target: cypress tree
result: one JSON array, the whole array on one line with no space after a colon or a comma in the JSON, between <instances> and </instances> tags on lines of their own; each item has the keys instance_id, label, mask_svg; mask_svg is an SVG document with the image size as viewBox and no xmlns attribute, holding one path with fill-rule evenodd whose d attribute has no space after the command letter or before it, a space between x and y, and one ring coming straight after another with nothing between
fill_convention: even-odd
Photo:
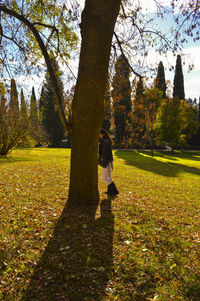
<instances>
[{"instance_id":1,"label":"cypress tree","mask_svg":"<svg viewBox=\"0 0 200 301\"><path fill-rule=\"evenodd\" d=\"M33 86L32 89L30 104L30 118L31 122L34 127L37 126L38 120L38 109L36 97L35 92L35 90Z\"/></svg>"},{"instance_id":2,"label":"cypress tree","mask_svg":"<svg viewBox=\"0 0 200 301\"><path fill-rule=\"evenodd\" d=\"M2 119L6 111L6 101L5 94L6 92L4 84L1 81L0 83L0 119L2 122Z\"/></svg>"},{"instance_id":3,"label":"cypress tree","mask_svg":"<svg viewBox=\"0 0 200 301\"><path fill-rule=\"evenodd\" d=\"M45 89L43 84L41 91L39 102L39 112L41 112L43 107L44 107L45 95Z\"/></svg>"},{"instance_id":4,"label":"cypress tree","mask_svg":"<svg viewBox=\"0 0 200 301\"><path fill-rule=\"evenodd\" d=\"M30 104L30 112L29 117L30 121L30 125L32 136L38 143L40 139L39 126L39 122L38 107L35 92L35 90L33 86L32 89Z\"/></svg>"},{"instance_id":5,"label":"cypress tree","mask_svg":"<svg viewBox=\"0 0 200 301\"><path fill-rule=\"evenodd\" d=\"M104 117L105 116L102 124L102 128L103 128L108 131L110 130L111 122L111 99L110 88L109 81L106 88L106 90L104 102L104 109L105 113Z\"/></svg>"},{"instance_id":6,"label":"cypress tree","mask_svg":"<svg viewBox=\"0 0 200 301\"><path fill-rule=\"evenodd\" d=\"M137 142L139 142L143 137L145 133L145 103L144 88L143 79L140 77L136 87L136 91L135 98L133 102L133 115L134 137Z\"/></svg>"},{"instance_id":7,"label":"cypress tree","mask_svg":"<svg viewBox=\"0 0 200 301\"><path fill-rule=\"evenodd\" d=\"M131 93L131 87L129 77L130 79L130 69L128 64L126 60L122 54L118 59L115 65L115 74L113 78L112 86L113 88L112 92L113 106L113 110L115 125L116 126L115 131L115 142L118 144L126 143L130 136L130 133L128 128L128 124L131 120L130 115L131 110L132 112Z\"/></svg>"},{"instance_id":8,"label":"cypress tree","mask_svg":"<svg viewBox=\"0 0 200 301\"><path fill-rule=\"evenodd\" d=\"M174 99L176 97L180 99L180 100L185 99L184 84L184 82L182 68L181 56L179 54L177 57L175 70L174 83L173 91L173 95Z\"/></svg>"},{"instance_id":9,"label":"cypress tree","mask_svg":"<svg viewBox=\"0 0 200 301\"><path fill-rule=\"evenodd\" d=\"M41 92L39 102L39 121L40 127L43 127L43 121L44 115L43 117L44 111L44 106L46 94L45 93L44 83L41 90Z\"/></svg>"},{"instance_id":10,"label":"cypress tree","mask_svg":"<svg viewBox=\"0 0 200 301\"><path fill-rule=\"evenodd\" d=\"M27 104L24 97L23 89L21 89L20 99L21 101L20 108L20 112L23 117L27 118L28 116Z\"/></svg>"},{"instance_id":11,"label":"cypress tree","mask_svg":"<svg viewBox=\"0 0 200 301\"><path fill-rule=\"evenodd\" d=\"M19 115L19 109L18 94L16 86L16 83L14 79L11 79L11 83L10 98L9 107L9 111L12 112L12 116L16 119L18 119Z\"/></svg>"},{"instance_id":12,"label":"cypress tree","mask_svg":"<svg viewBox=\"0 0 200 301\"><path fill-rule=\"evenodd\" d=\"M21 89L20 100L21 101L20 106L20 110L21 124L24 129L28 130L29 128L28 112L27 105L26 101L24 97L23 89Z\"/></svg>"},{"instance_id":13,"label":"cypress tree","mask_svg":"<svg viewBox=\"0 0 200 301\"><path fill-rule=\"evenodd\" d=\"M155 81L155 87L162 91L163 93L162 98L166 99L166 87L165 76L164 67L162 62L161 60L158 66L157 75Z\"/></svg>"},{"instance_id":14,"label":"cypress tree","mask_svg":"<svg viewBox=\"0 0 200 301\"><path fill-rule=\"evenodd\" d=\"M60 145L65 133L64 127L61 121L59 113L57 108L56 105L55 97L50 78L48 71L45 76L45 81L42 90L40 100L40 107L41 121L44 128L48 134L50 141L51 145L55 147ZM62 75L57 62L52 57L53 67L56 72L60 88L62 92L62 96L64 93L63 85L61 79L61 75ZM64 103L64 96L63 97L63 105Z\"/></svg>"}]
</instances>

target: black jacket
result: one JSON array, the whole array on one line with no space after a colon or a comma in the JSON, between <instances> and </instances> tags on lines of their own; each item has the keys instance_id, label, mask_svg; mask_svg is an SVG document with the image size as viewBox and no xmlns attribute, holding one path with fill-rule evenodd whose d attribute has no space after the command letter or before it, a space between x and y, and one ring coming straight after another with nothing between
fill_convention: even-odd
<instances>
[{"instance_id":1,"label":"black jacket","mask_svg":"<svg viewBox=\"0 0 200 301\"><path fill-rule=\"evenodd\" d=\"M103 158L109 162L112 162L113 161L112 148L112 144L110 140L105 138L101 139L99 139L99 156L103 157Z\"/></svg>"}]
</instances>

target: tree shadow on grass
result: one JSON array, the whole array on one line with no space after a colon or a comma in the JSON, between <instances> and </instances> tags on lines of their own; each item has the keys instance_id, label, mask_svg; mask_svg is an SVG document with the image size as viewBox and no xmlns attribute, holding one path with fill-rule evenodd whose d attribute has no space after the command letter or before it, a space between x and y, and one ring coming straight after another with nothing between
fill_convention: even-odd
<instances>
[{"instance_id":1,"label":"tree shadow on grass","mask_svg":"<svg viewBox=\"0 0 200 301\"><path fill-rule=\"evenodd\" d=\"M34 161L38 161L38 160L30 158L22 157L14 157L16 156L12 157L3 156L1 157L0 155L0 165L2 164L9 163L24 162Z\"/></svg>"},{"instance_id":2,"label":"tree shadow on grass","mask_svg":"<svg viewBox=\"0 0 200 301\"><path fill-rule=\"evenodd\" d=\"M185 172L200 176L200 169L192 166L189 166L181 164L169 162L164 162L157 160L156 159L156 158L149 155L145 152L145 156L144 157L143 153L139 153L136 151L125 151L119 150L115 152L115 155L119 158L124 160L126 164L134 166L137 168L152 172L153 173L164 176L169 177L177 177L179 173L184 172ZM168 158L171 160L169 156Z\"/></svg>"},{"instance_id":3,"label":"tree shadow on grass","mask_svg":"<svg viewBox=\"0 0 200 301\"><path fill-rule=\"evenodd\" d=\"M101 210L101 217L95 220L94 214L90 211L76 210L70 210L65 207L58 221L54 231L44 252L35 270L28 287L21 300L64 300L76 301L89 300L102 300L104 295L106 294L105 289L112 269L113 261L113 245L114 217L111 211L111 199L107 198L102 201L100 208Z\"/></svg>"}]
</instances>

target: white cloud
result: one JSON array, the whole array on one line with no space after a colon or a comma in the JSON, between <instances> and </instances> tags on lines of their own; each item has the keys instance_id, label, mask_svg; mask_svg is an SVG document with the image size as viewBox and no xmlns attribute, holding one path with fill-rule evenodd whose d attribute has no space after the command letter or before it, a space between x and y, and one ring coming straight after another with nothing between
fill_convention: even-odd
<instances>
[{"instance_id":1,"label":"white cloud","mask_svg":"<svg viewBox=\"0 0 200 301\"><path fill-rule=\"evenodd\" d=\"M40 95L39 93L41 89L42 85L42 83L44 79L42 76L32 75L20 75L15 78L17 85L21 88L23 88L24 94L28 101L31 95L32 87L36 88L35 89L37 99L38 99ZM19 90L18 92L20 92Z\"/></svg>"},{"instance_id":2,"label":"white cloud","mask_svg":"<svg viewBox=\"0 0 200 301\"><path fill-rule=\"evenodd\" d=\"M183 50L178 54L180 54L182 58L182 62L183 68L184 70L188 71L190 65L194 65L194 70L199 71L200 71L200 59L199 61L200 46L196 47L183 48ZM150 51L146 61L148 63L146 64L151 64L155 66L160 62L161 60L166 67L175 66L176 62L176 54L174 57L174 54L170 51L169 51L165 54L160 55L155 51Z\"/></svg>"},{"instance_id":3,"label":"white cloud","mask_svg":"<svg viewBox=\"0 0 200 301\"><path fill-rule=\"evenodd\" d=\"M195 98L196 96L197 100L200 96L200 71L198 76L194 76L193 77L192 72L188 77L187 74L184 74L184 80L185 92L186 98Z\"/></svg>"}]
</instances>

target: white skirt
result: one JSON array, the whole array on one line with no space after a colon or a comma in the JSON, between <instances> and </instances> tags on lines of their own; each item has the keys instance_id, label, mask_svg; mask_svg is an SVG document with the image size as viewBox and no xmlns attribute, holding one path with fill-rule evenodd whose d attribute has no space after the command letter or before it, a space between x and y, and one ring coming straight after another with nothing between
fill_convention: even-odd
<instances>
[{"instance_id":1,"label":"white skirt","mask_svg":"<svg viewBox=\"0 0 200 301\"><path fill-rule=\"evenodd\" d=\"M113 167L113 162L109 162L108 166L107 167L102 169L102 180L104 180L108 185L112 183L112 178L111 174Z\"/></svg>"}]
</instances>

